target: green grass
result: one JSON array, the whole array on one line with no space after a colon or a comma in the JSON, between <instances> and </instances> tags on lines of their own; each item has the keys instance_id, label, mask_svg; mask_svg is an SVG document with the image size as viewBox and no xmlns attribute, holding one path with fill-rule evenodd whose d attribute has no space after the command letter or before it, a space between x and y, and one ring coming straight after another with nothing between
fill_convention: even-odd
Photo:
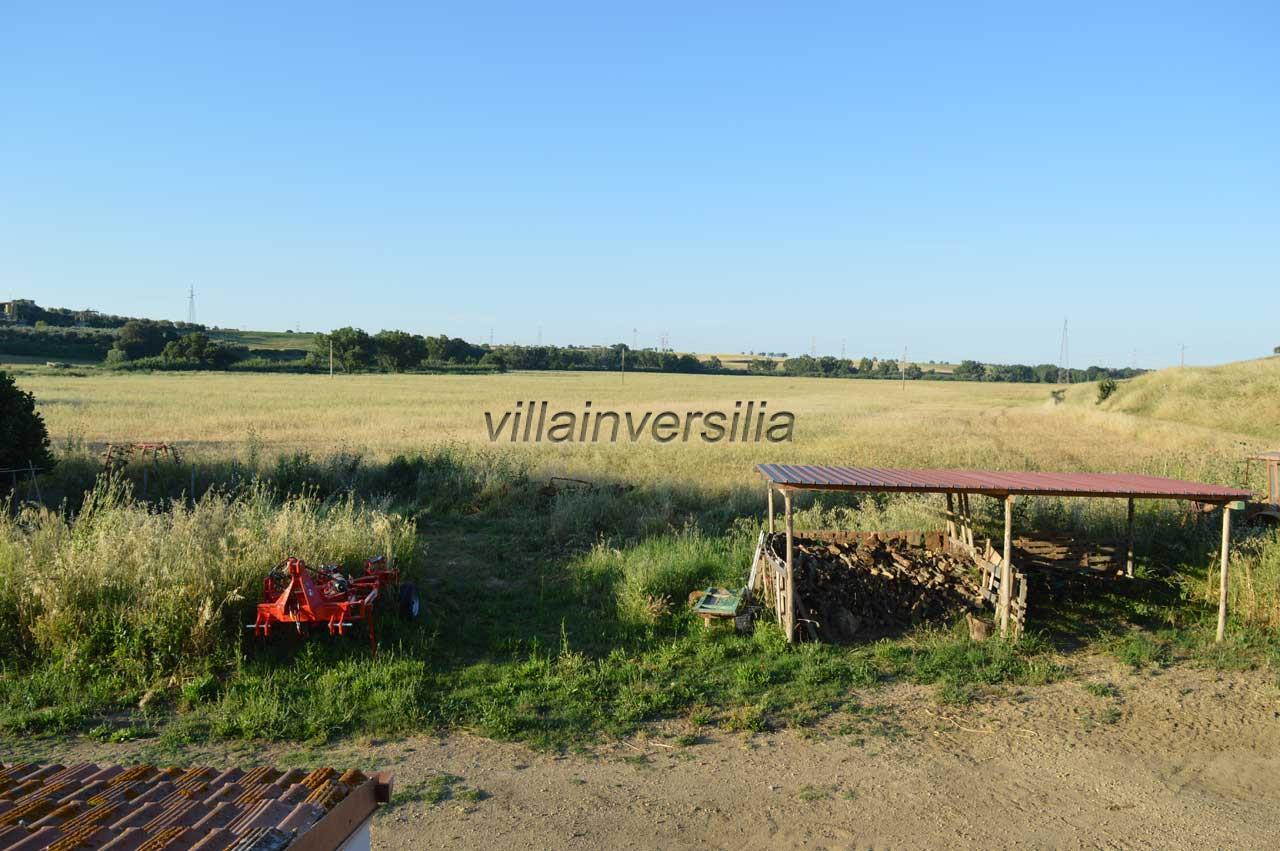
<instances>
[{"instance_id":1,"label":"green grass","mask_svg":"<svg viewBox=\"0 0 1280 851\"><path fill-rule=\"evenodd\" d=\"M252 349L291 350L310 350L318 335L310 332L291 332L249 331L230 329L223 329L209 332L209 337L214 340L248 347Z\"/></svg>"},{"instance_id":2,"label":"green grass","mask_svg":"<svg viewBox=\"0 0 1280 851\"><path fill-rule=\"evenodd\" d=\"M149 736L158 754L210 739L322 742L345 736L462 730L550 749L632 735L656 720L684 718L693 726L749 735L831 721L858 744L906 735L890 714L863 701L885 682L930 685L943 705L962 706L1012 687L1029 688L1071 676L1071 653L1101 647L1135 668L1152 670L1182 661L1225 668L1280 664L1275 635L1270 630L1234 623L1228 648L1212 646L1212 609L1202 601L1213 530L1184 525L1176 514L1149 516L1162 573L1037 597L1027 639L971 643L963 623L918 629L870 644L789 646L766 619L749 635L705 629L684 605L688 591L714 584L742 584L758 526L733 490L641 487L627 492L547 493L522 465L505 456L450 445L376 466L347 456L256 458L253 467L201 469L201 478L226 482L191 502L134 502L122 482L103 483L72 519L58 511L0 517L0 733L12 736ZM426 616L417 624L382 618L376 660L361 639L275 637L271 642L248 641L242 632L264 572L286 554L350 563L390 548L421 585ZM918 500L826 500L806 505L807 516L859 529L926 520ZM1061 514L1049 503L1029 510L1048 523ZM70 482L85 471L71 463L58 474Z\"/></svg>"},{"instance_id":3,"label":"green grass","mask_svg":"<svg viewBox=\"0 0 1280 851\"><path fill-rule=\"evenodd\" d=\"M475 803L490 797L484 791L464 785L461 778L447 773L433 774L427 780L406 783L399 786L394 790L389 810L411 803L419 803L434 806L453 800L469 803Z\"/></svg>"},{"instance_id":4,"label":"green grass","mask_svg":"<svg viewBox=\"0 0 1280 851\"><path fill-rule=\"evenodd\" d=\"M1106 682L1087 682L1082 685L1087 692L1097 697L1104 698L1118 698L1120 693L1118 688L1113 684Z\"/></svg>"}]
</instances>

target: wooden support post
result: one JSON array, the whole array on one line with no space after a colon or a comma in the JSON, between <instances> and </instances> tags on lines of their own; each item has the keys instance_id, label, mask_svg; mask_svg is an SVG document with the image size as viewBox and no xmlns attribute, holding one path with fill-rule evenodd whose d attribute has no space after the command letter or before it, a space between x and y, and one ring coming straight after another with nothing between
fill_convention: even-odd
<instances>
[{"instance_id":1,"label":"wooden support post","mask_svg":"<svg viewBox=\"0 0 1280 851\"><path fill-rule=\"evenodd\" d=\"M1231 508L1229 504L1223 506L1223 516L1220 571L1220 596L1216 640L1220 642L1224 641L1228 606L1229 582L1229 552L1231 525Z\"/></svg>"},{"instance_id":2,"label":"wooden support post","mask_svg":"<svg viewBox=\"0 0 1280 851\"><path fill-rule=\"evenodd\" d=\"M1012 517L1014 498L1011 494L1005 497L1003 556L1001 567L999 594L999 616L1000 628L1002 636L1008 636L1011 603L1011 599L1013 575L1012 564Z\"/></svg>"},{"instance_id":3,"label":"wooden support post","mask_svg":"<svg viewBox=\"0 0 1280 851\"><path fill-rule=\"evenodd\" d=\"M786 549L786 585L784 593L785 601L785 613L783 626L786 633L786 640L790 642L794 641L795 621L795 603L796 599L794 569L793 520L791 494L789 490L783 490L785 514Z\"/></svg>"},{"instance_id":4,"label":"wooden support post","mask_svg":"<svg viewBox=\"0 0 1280 851\"><path fill-rule=\"evenodd\" d=\"M1132 578L1134 574L1134 533L1135 511L1135 500L1131 496L1128 500L1126 572L1127 577Z\"/></svg>"},{"instance_id":5,"label":"wooden support post","mask_svg":"<svg viewBox=\"0 0 1280 851\"><path fill-rule=\"evenodd\" d=\"M772 484L767 484L767 499L768 521L768 530L771 535L775 532L775 515L773 493L773 488Z\"/></svg>"},{"instance_id":6,"label":"wooden support post","mask_svg":"<svg viewBox=\"0 0 1280 851\"><path fill-rule=\"evenodd\" d=\"M955 543L956 539L956 529L954 507L954 495L950 492L946 492L946 499L947 533L949 542Z\"/></svg>"},{"instance_id":7,"label":"wooden support post","mask_svg":"<svg viewBox=\"0 0 1280 851\"><path fill-rule=\"evenodd\" d=\"M960 498L961 505L962 531L964 542L970 552L975 551L976 547L972 520L972 516L970 512L970 503L969 494L965 493L961 493Z\"/></svg>"}]
</instances>

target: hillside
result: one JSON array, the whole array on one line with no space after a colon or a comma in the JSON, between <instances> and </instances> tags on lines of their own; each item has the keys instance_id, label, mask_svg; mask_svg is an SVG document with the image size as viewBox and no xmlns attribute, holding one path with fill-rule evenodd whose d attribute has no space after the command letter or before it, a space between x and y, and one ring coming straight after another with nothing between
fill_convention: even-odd
<instances>
[{"instance_id":1,"label":"hillside","mask_svg":"<svg viewBox=\"0 0 1280 851\"><path fill-rule=\"evenodd\" d=\"M1096 409L1222 430L1252 437L1280 448L1280 356L1211 367L1171 368L1120 381L1116 392ZM1098 386L1094 383L1073 388L1068 398L1072 405L1094 406Z\"/></svg>"},{"instance_id":2,"label":"hillside","mask_svg":"<svg viewBox=\"0 0 1280 851\"><path fill-rule=\"evenodd\" d=\"M250 331L231 329L216 329L208 332L209 337L213 340L246 347L250 349L274 350L279 351L295 350L306 352L311 348L317 335L311 332L290 332Z\"/></svg>"}]
</instances>

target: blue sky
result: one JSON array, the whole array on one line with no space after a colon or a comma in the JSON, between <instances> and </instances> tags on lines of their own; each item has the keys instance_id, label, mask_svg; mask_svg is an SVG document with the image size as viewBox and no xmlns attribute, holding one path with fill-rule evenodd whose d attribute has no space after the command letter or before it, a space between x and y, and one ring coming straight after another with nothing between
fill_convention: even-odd
<instances>
[{"instance_id":1,"label":"blue sky","mask_svg":"<svg viewBox=\"0 0 1280 851\"><path fill-rule=\"evenodd\" d=\"M313 2L182 4L5 2L0 21L0 298L184 319L187 287L194 284L200 321L236 327L325 329L345 324L510 341L565 343L656 342L665 331L678 350L897 354L907 346L913 358L1054 362L1064 316L1070 316L1072 364L1166 366L1185 344L1191 364L1261 356L1280 343L1280 7L1273 3L851 4L336 4Z\"/></svg>"}]
</instances>

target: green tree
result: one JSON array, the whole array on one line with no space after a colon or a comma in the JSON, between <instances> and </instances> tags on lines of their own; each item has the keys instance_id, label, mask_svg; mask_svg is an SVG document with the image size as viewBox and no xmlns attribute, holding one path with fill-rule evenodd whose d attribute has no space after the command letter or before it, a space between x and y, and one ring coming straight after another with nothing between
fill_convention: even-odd
<instances>
[{"instance_id":1,"label":"green tree","mask_svg":"<svg viewBox=\"0 0 1280 851\"><path fill-rule=\"evenodd\" d=\"M148 320L128 320L117 333L114 348L123 352L126 357L131 360L146 357L161 355L167 343L180 338L177 330L169 323L161 323Z\"/></svg>"},{"instance_id":2,"label":"green tree","mask_svg":"<svg viewBox=\"0 0 1280 851\"><path fill-rule=\"evenodd\" d=\"M383 330L373 337L375 358L379 366L385 370L396 372L401 372L418 366L427 357L427 346L424 337L397 330Z\"/></svg>"},{"instance_id":3,"label":"green tree","mask_svg":"<svg viewBox=\"0 0 1280 851\"><path fill-rule=\"evenodd\" d=\"M225 369L233 362L240 359L248 351L227 346L211 340L206 334L197 332L187 334L177 340L168 342L160 354L167 361L180 363L185 362L218 369Z\"/></svg>"},{"instance_id":4,"label":"green tree","mask_svg":"<svg viewBox=\"0 0 1280 851\"><path fill-rule=\"evenodd\" d=\"M334 330L328 335L317 335L312 354L314 360L322 364L327 364L332 343L332 354L335 364L345 372L355 372L370 367L374 360L375 346L373 340L368 333L360 329L348 326Z\"/></svg>"},{"instance_id":5,"label":"green tree","mask_svg":"<svg viewBox=\"0 0 1280 851\"><path fill-rule=\"evenodd\" d=\"M41 415L36 411L34 396L19 389L14 378L4 371L0 371L0 468L16 468L31 465L48 471L54 464L47 429Z\"/></svg>"}]
</instances>

